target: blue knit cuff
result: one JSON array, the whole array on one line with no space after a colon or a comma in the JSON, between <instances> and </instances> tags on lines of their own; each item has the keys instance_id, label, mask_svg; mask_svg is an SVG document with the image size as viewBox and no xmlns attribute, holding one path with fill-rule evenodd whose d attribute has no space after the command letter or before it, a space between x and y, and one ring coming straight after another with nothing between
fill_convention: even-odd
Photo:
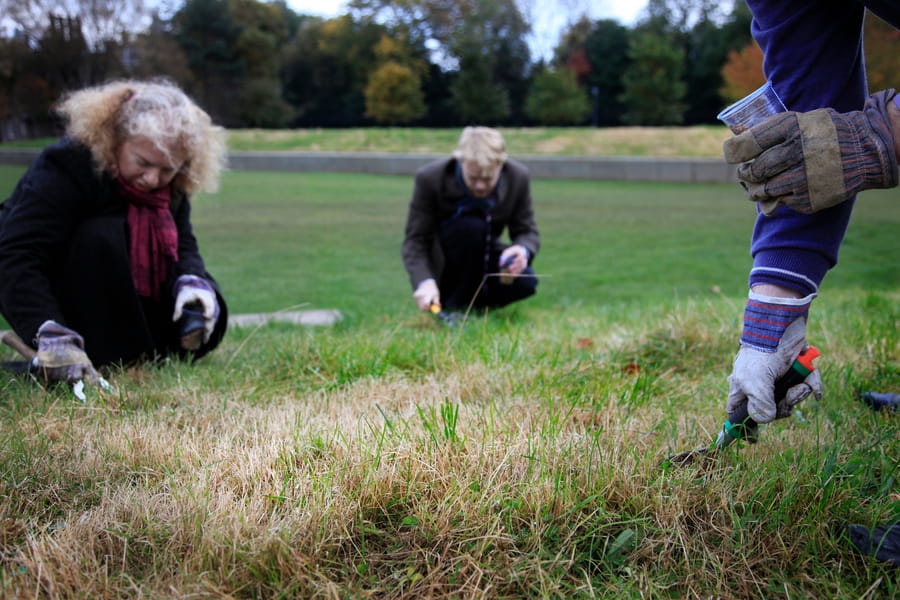
<instances>
[{"instance_id":1,"label":"blue knit cuff","mask_svg":"<svg viewBox=\"0 0 900 600\"><path fill-rule=\"evenodd\" d=\"M745 308L743 329L741 339L741 344L764 352L771 353L775 352L785 330L798 318L806 318L811 303L816 294L811 294L802 299L780 298L774 298L757 294L751 292Z\"/></svg>"},{"instance_id":2,"label":"blue knit cuff","mask_svg":"<svg viewBox=\"0 0 900 600\"><path fill-rule=\"evenodd\" d=\"M759 251L754 257L754 265L749 276L749 287L761 284L773 284L795 290L803 295L814 294L818 292L818 288L828 271L834 265L824 256L818 252L797 248L777 249Z\"/></svg>"}]
</instances>

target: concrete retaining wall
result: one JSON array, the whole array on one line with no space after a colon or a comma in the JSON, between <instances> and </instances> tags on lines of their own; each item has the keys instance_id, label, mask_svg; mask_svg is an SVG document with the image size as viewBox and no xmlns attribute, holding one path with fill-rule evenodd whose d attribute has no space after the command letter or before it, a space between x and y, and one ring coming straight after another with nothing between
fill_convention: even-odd
<instances>
[{"instance_id":1,"label":"concrete retaining wall","mask_svg":"<svg viewBox=\"0 0 900 600\"><path fill-rule=\"evenodd\" d=\"M26 149L4 149L0 148L0 164L13 165L28 165L39 152L38 150Z\"/></svg>"},{"instance_id":2,"label":"concrete retaining wall","mask_svg":"<svg viewBox=\"0 0 900 600\"><path fill-rule=\"evenodd\" d=\"M514 157L529 166L535 179L574 179L698 183L732 183L736 181L735 166L726 164L722 159L671 159L636 157L522 156ZM417 154L258 152L234 152L229 155L229 167L234 170L307 172L338 172L411 175L423 164L445 155ZM0 164L27 165L39 151L29 149L0 149Z\"/></svg>"}]
</instances>

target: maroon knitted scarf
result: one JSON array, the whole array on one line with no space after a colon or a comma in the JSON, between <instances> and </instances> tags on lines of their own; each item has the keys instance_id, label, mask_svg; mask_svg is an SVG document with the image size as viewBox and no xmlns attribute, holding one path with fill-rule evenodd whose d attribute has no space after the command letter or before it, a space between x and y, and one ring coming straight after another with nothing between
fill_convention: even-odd
<instances>
[{"instance_id":1,"label":"maroon knitted scarf","mask_svg":"<svg viewBox=\"0 0 900 600\"><path fill-rule=\"evenodd\" d=\"M154 193L144 192L130 185L121 179L117 179L119 193L129 204L127 217L130 239L129 253L134 284L139 295L159 301L162 285L167 278L169 265L178 260L178 232L169 208L170 190L166 187Z\"/></svg>"}]
</instances>

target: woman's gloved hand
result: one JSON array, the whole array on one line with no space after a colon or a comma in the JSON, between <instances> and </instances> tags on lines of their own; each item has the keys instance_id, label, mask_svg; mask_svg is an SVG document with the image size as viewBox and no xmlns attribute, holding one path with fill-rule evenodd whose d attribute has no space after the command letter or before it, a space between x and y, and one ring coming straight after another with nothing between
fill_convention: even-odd
<instances>
[{"instance_id":1,"label":"woman's gloved hand","mask_svg":"<svg viewBox=\"0 0 900 600\"><path fill-rule=\"evenodd\" d=\"M176 281L174 289L176 295L175 304L172 320L176 323L181 317L190 305L200 304L204 325L203 342L207 342L214 331L220 312L214 289L210 283L203 278L193 275L182 275Z\"/></svg>"},{"instance_id":2,"label":"woman's gloved hand","mask_svg":"<svg viewBox=\"0 0 900 600\"><path fill-rule=\"evenodd\" d=\"M48 381L54 382L59 381L68 383L73 385L80 381L89 384L96 385L102 380L84 350L84 342L82 336L52 320L48 320L43 323L38 330L36 337L38 350L32 362Z\"/></svg>"}]
</instances>

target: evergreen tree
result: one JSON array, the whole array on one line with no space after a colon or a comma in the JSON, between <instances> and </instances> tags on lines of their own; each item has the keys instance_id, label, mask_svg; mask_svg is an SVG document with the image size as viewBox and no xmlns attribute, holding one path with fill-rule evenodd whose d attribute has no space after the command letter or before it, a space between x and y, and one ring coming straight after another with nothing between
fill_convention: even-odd
<instances>
[{"instance_id":1,"label":"evergreen tree","mask_svg":"<svg viewBox=\"0 0 900 600\"><path fill-rule=\"evenodd\" d=\"M288 24L283 10L276 5L252 0L230 0L229 8L233 22L239 24L240 32L235 41L235 56L241 63L244 77L239 98L239 119L244 126L277 128L285 126L292 120L294 110L282 97L281 86L278 76L280 69L281 49L286 39Z\"/></svg>"},{"instance_id":2,"label":"evergreen tree","mask_svg":"<svg viewBox=\"0 0 900 600\"><path fill-rule=\"evenodd\" d=\"M194 84L190 92L218 123L228 126L239 126L241 122L239 116L239 105L233 100L240 92L244 74L243 64L236 52L236 42L240 32L239 26L232 21L227 0L186 0L184 6L173 16L173 35L185 53L194 79Z\"/></svg>"},{"instance_id":3,"label":"evergreen tree","mask_svg":"<svg viewBox=\"0 0 900 600\"><path fill-rule=\"evenodd\" d=\"M684 60L682 53L664 35L648 32L633 37L629 46L629 56L630 64L623 77L624 91L620 99L627 108L623 119L626 125L677 125L682 123L685 107L683 100L686 92L686 86L683 80Z\"/></svg>"},{"instance_id":4,"label":"evergreen tree","mask_svg":"<svg viewBox=\"0 0 900 600\"><path fill-rule=\"evenodd\" d=\"M574 125L583 123L589 116L591 107L583 89L579 86L574 72L566 68L554 70L542 69L535 77L526 102L525 111L528 117L542 125Z\"/></svg>"},{"instance_id":5,"label":"evergreen tree","mask_svg":"<svg viewBox=\"0 0 900 600\"><path fill-rule=\"evenodd\" d=\"M629 30L614 20L601 20L596 22L593 29L585 41L585 51L591 70L587 78L587 84L591 92L594 103L595 116L594 125L613 125L621 123L625 108L621 100L623 90L623 77L629 64L628 50L629 40Z\"/></svg>"}]
</instances>

